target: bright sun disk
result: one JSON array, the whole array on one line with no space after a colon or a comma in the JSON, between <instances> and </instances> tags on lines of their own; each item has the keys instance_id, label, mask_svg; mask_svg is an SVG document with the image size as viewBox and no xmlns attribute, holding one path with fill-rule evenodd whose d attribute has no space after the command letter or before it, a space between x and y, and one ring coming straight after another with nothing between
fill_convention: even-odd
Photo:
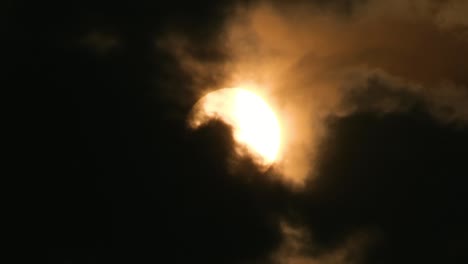
<instances>
[{"instance_id":1,"label":"bright sun disk","mask_svg":"<svg viewBox=\"0 0 468 264\"><path fill-rule=\"evenodd\" d=\"M240 88L226 88L211 92L204 96L194 107L195 114L192 123L194 127L198 127L203 123L212 118L218 117L233 127L233 135L235 140L242 145L246 146L249 150L262 158L264 164L272 164L277 158L280 146L280 128L278 120L275 114L268 104L260 97L254 93L248 90Z\"/></svg>"}]
</instances>

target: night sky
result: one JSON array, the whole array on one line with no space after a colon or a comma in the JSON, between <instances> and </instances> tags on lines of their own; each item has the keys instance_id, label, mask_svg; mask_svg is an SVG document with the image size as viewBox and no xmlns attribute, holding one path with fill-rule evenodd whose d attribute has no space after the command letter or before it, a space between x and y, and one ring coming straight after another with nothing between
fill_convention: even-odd
<instances>
[{"instance_id":1,"label":"night sky","mask_svg":"<svg viewBox=\"0 0 468 264\"><path fill-rule=\"evenodd\" d=\"M291 1L130 1L124 5L116 1L83 1L18 1L2 4L7 50L4 60L9 66L6 72L8 80L19 91L33 88L39 106L29 114L39 120L30 131L40 147L32 153L32 159L41 160L40 173L37 172L39 211L30 221L39 222L40 244L50 263L231 263L325 264L468 263L468 0L381 1L377 0ZM304 145L311 154L305 160L309 165L302 188L294 188L280 179L282 171L259 169L250 157L236 157L231 127L219 120L213 120L194 131L187 126L187 117L202 93L214 87L222 88L233 72L247 68L254 77L270 71L275 85L272 93L279 102L301 110L298 148ZM238 22L247 16L255 22Z\"/></svg>"}]
</instances>

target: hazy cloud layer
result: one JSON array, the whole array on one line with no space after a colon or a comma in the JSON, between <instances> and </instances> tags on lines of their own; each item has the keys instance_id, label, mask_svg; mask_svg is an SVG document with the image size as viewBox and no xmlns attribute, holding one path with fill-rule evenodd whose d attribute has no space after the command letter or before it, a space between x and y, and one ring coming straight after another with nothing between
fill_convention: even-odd
<instances>
[{"instance_id":1,"label":"hazy cloud layer","mask_svg":"<svg viewBox=\"0 0 468 264\"><path fill-rule=\"evenodd\" d=\"M284 128L283 152L288 158L281 165L283 172L288 178L300 183L308 176L312 174L318 141L327 133L323 121L331 116L344 116L361 111L372 110L384 113L408 110L415 107L422 107L444 122L463 122L468 120L468 81L467 74L468 40L460 30L463 22L444 19L446 13L455 8L464 9L463 3L458 1L443 3L435 1L339 1L326 4L301 1L294 3L260 1L259 3L234 5L218 35L204 42L195 41L175 31L157 41L159 47L171 51L192 81L190 94L196 98L213 89L238 86L244 83L255 83L262 94L275 106Z\"/></svg>"}]
</instances>

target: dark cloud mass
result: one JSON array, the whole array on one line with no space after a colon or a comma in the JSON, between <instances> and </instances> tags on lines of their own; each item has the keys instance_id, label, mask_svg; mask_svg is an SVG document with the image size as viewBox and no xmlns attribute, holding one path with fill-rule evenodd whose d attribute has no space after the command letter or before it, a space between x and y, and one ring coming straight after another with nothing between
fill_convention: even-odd
<instances>
[{"instance_id":1,"label":"dark cloud mass","mask_svg":"<svg viewBox=\"0 0 468 264\"><path fill-rule=\"evenodd\" d=\"M40 163L40 194L27 199L38 206L38 215L27 220L40 228L41 238L37 246L44 249L50 263L276 263L281 264L466 263L468 249L467 206L468 166L468 2L463 0L439 1L435 0L393 1L364 0L308 1L177 1L136 1L125 4L104 1L34 2L19 1L3 5L6 52L5 56L7 85L21 92L32 87L38 96L30 114L39 120L30 131L42 151L32 158ZM283 172L274 168L267 171L257 168L254 160L236 155L231 128L220 120L212 120L196 130L189 129L186 120L193 105L205 91L239 81L239 77L269 84L275 103L297 120L288 157L299 160L302 186L296 189L283 181Z\"/></svg>"}]
</instances>

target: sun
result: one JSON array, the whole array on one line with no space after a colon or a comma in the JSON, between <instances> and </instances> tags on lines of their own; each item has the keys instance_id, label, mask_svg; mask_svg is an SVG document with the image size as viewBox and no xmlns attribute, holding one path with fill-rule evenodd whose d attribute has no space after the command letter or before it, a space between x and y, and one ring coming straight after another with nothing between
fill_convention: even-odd
<instances>
[{"instance_id":1,"label":"sun","mask_svg":"<svg viewBox=\"0 0 468 264\"><path fill-rule=\"evenodd\" d=\"M281 141L281 135L279 121L271 107L258 95L246 89L240 88L226 88L211 92L201 98L193 108L193 114L190 123L195 128L213 118L219 118L233 127L233 136L236 142L241 145L246 147L254 155L261 157L263 164L272 164L278 157Z\"/></svg>"}]
</instances>

